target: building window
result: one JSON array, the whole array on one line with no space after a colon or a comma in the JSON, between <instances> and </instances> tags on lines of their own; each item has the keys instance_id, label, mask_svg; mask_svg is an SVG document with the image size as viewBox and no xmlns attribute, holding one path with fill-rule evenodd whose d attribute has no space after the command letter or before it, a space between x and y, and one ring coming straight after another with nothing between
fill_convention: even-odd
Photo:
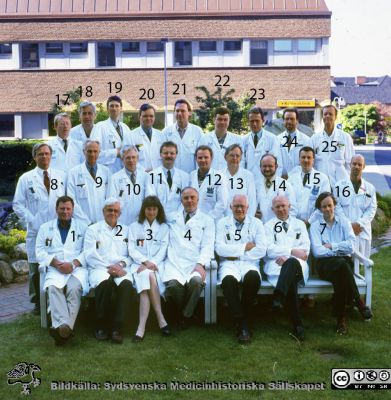
<instances>
[{"instance_id":1,"label":"building window","mask_svg":"<svg viewBox=\"0 0 391 400\"><path fill-rule=\"evenodd\" d=\"M46 48L46 54L62 54L63 52L63 43L59 42L55 42L57 43L46 43L45 50Z\"/></svg>"},{"instance_id":2,"label":"building window","mask_svg":"<svg viewBox=\"0 0 391 400\"><path fill-rule=\"evenodd\" d=\"M292 50L292 40L286 39L288 40L283 39L281 40L274 40L274 51L277 52L291 52Z\"/></svg>"},{"instance_id":3,"label":"building window","mask_svg":"<svg viewBox=\"0 0 391 400\"><path fill-rule=\"evenodd\" d=\"M36 43L30 43L28 44L22 44L22 68L39 68L39 51L38 44Z\"/></svg>"},{"instance_id":4,"label":"building window","mask_svg":"<svg viewBox=\"0 0 391 400\"><path fill-rule=\"evenodd\" d=\"M12 55L12 45L9 43L0 43L0 56L8 56Z\"/></svg>"},{"instance_id":5,"label":"building window","mask_svg":"<svg viewBox=\"0 0 391 400\"><path fill-rule=\"evenodd\" d=\"M250 48L250 65L267 65L268 63L268 56L267 41L263 40L258 40L256 41L251 41Z\"/></svg>"},{"instance_id":6,"label":"building window","mask_svg":"<svg viewBox=\"0 0 391 400\"><path fill-rule=\"evenodd\" d=\"M178 66L187 66L192 65L192 42L188 41L182 41L180 42L175 42L175 56L174 65Z\"/></svg>"},{"instance_id":7,"label":"building window","mask_svg":"<svg viewBox=\"0 0 391 400\"><path fill-rule=\"evenodd\" d=\"M299 39L298 42L298 51L301 52L315 52L316 50L316 40L314 39Z\"/></svg>"},{"instance_id":8,"label":"building window","mask_svg":"<svg viewBox=\"0 0 391 400\"><path fill-rule=\"evenodd\" d=\"M200 41L199 44L199 51L202 52L215 52L217 49L217 42L215 41Z\"/></svg>"},{"instance_id":9,"label":"building window","mask_svg":"<svg viewBox=\"0 0 391 400\"><path fill-rule=\"evenodd\" d=\"M164 43L159 41L155 42L147 42L147 52L163 52L164 50Z\"/></svg>"},{"instance_id":10,"label":"building window","mask_svg":"<svg viewBox=\"0 0 391 400\"><path fill-rule=\"evenodd\" d=\"M15 136L15 132L14 115L12 114L0 114L0 137L13 137Z\"/></svg>"},{"instance_id":11,"label":"building window","mask_svg":"<svg viewBox=\"0 0 391 400\"><path fill-rule=\"evenodd\" d=\"M88 44L85 42L76 42L74 43L70 43L70 53L87 53L88 51Z\"/></svg>"},{"instance_id":12,"label":"building window","mask_svg":"<svg viewBox=\"0 0 391 400\"><path fill-rule=\"evenodd\" d=\"M140 42L126 42L122 43L122 52L136 53L140 52Z\"/></svg>"},{"instance_id":13,"label":"building window","mask_svg":"<svg viewBox=\"0 0 391 400\"><path fill-rule=\"evenodd\" d=\"M239 40L232 40L230 41L224 41L224 51L241 51L242 47L242 42Z\"/></svg>"},{"instance_id":14,"label":"building window","mask_svg":"<svg viewBox=\"0 0 391 400\"><path fill-rule=\"evenodd\" d=\"M101 67L115 67L116 63L115 56L115 46L114 42L99 42L98 45L98 66Z\"/></svg>"}]
</instances>

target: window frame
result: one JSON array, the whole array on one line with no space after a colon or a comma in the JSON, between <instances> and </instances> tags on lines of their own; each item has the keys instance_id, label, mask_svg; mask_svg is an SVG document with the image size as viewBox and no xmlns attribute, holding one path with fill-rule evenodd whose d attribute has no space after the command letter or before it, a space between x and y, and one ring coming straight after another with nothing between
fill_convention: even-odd
<instances>
[{"instance_id":1,"label":"window frame","mask_svg":"<svg viewBox=\"0 0 391 400\"><path fill-rule=\"evenodd\" d=\"M126 41L121 43L121 52L127 54L139 54L141 52L140 47L140 41ZM129 43L137 44L138 49L136 50L124 50L124 45L127 44L131 44Z\"/></svg>"},{"instance_id":2,"label":"window frame","mask_svg":"<svg viewBox=\"0 0 391 400\"><path fill-rule=\"evenodd\" d=\"M37 42L29 42L25 43L21 43L20 52L21 65L21 69L39 69L40 67L40 58L39 43ZM36 47L37 61L37 65L35 66L28 66L24 65L25 62L23 58L24 54L24 50L23 48L27 46L32 46ZM31 47L29 48L30 52L31 52Z\"/></svg>"},{"instance_id":3,"label":"window frame","mask_svg":"<svg viewBox=\"0 0 391 400\"><path fill-rule=\"evenodd\" d=\"M115 68L116 66L116 49L115 42L113 41L99 41L96 46L97 56L96 62L97 64L97 68ZM114 64L112 65L99 65L99 45L105 44L103 43L108 43L112 44L112 47L110 47L110 49L112 48L113 49L114 55Z\"/></svg>"},{"instance_id":4,"label":"window frame","mask_svg":"<svg viewBox=\"0 0 391 400\"><path fill-rule=\"evenodd\" d=\"M6 58L11 57L12 57L13 52L12 51L12 43L0 43L0 49L5 48L9 48L11 50L8 52L3 52L0 50L0 57ZM7 47L4 47L5 46Z\"/></svg>"},{"instance_id":5,"label":"window frame","mask_svg":"<svg viewBox=\"0 0 391 400\"><path fill-rule=\"evenodd\" d=\"M147 41L146 44L146 53L163 53L164 51L164 43L160 41ZM161 49L155 50L151 50L148 48L150 44L158 44Z\"/></svg>"},{"instance_id":6,"label":"window frame","mask_svg":"<svg viewBox=\"0 0 391 400\"><path fill-rule=\"evenodd\" d=\"M293 51L293 40L291 39L274 39L273 44L273 51L276 53L292 53ZM278 49L277 50L276 45L279 42L289 42L290 44L290 49Z\"/></svg>"},{"instance_id":7,"label":"window frame","mask_svg":"<svg viewBox=\"0 0 391 400\"><path fill-rule=\"evenodd\" d=\"M243 46L243 41L239 39L235 40L223 40L223 51L226 52L242 52ZM227 42L236 43L240 43L240 49L226 49L225 47Z\"/></svg>"},{"instance_id":8,"label":"window frame","mask_svg":"<svg viewBox=\"0 0 391 400\"><path fill-rule=\"evenodd\" d=\"M316 51L316 49L317 43L315 38L303 38L297 40L297 51L300 53L315 53ZM310 40L313 44L313 49L300 49L300 43L303 42L310 42Z\"/></svg>"},{"instance_id":9,"label":"window frame","mask_svg":"<svg viewBox=\"0 0 391 400\"><path fill-rule=\"evenodd\" d=\"M45 55L64 55L64 43L62 42L46 42L45 45ZM48 46L50 46L51 45L61 45L61 51L48 51ZM56 47L51 48L54 49L56 49Z\"/></svg>"},{"instance_id":10,"label":"window frame","mask_svg":"<svg viewBox=\"0 0 391 400\"><path fill-rule=\"evenodd\" d=\"M203 41L199 41L199 52L202 53L206 53L217 52L217 41L215 40L201 40ZM205 50L201 49L201 44L204 43L214 43L214 49L212 50Z\"/></svg>"},{"instance_id":11,"label":"window frame","mask_svg":"<svg viewBox=\"0 0 391 400\"><path fill-rule=\"evenodd\" d=\"M72 54L87 54L88 52L88 42L70 42L69 45L69 53ZM72 51L72 44L75 45L75 44L79 44L83 45L83 49L85 45L85 50L79 51Z\"/></svg>"}]
</instances>

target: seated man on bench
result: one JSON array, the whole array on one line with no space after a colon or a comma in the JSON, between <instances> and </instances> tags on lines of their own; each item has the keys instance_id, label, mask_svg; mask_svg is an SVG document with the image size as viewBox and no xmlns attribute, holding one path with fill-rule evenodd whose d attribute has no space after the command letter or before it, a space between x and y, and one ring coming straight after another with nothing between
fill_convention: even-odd
<instances>
[{"instance_id":1,"label":"seated man on bench","mask_svg":"<svg viewBox=\"0 0 391 400\"><path fill-rule=\"evenodd\" d=\"M232 313L237 330L237 339L240 344L248 344L251 338L248 324L249 314L260 286L261 277L259 269L260 261L266 253L266 242L264 228L262 222L253 216L247 215L249 205L246 195L237 194L233 197L231 205L232 214L219 220L217 224L215 251L220 257L220 266L218 274L218 283L221 283L224 295L227 301L230 313ZM242 283L242 295L240 299L240 283Z\"/></svg>"}]
</instances>

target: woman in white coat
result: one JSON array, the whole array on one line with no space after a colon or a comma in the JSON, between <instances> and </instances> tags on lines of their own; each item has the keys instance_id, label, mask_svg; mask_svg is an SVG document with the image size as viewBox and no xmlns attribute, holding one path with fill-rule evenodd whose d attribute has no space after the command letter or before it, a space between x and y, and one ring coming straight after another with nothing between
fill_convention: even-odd
<instances>
[{"instance_id":1,"label":"woman in white coat","mask_svg":"<svg viewBox=\"0 0 391 400\"><path fill-rule=\"evenodd\" d=\"M151 303L155 312L161 332L165 336L170 336L170 330L162 312L161 307L160 295L164 293L165 288L161 278L164 258L166 258L169 233L168 225L165 223L166 219L163 207L157 196L149 196L144 199L139 215L138 222L134 222L130 227L128 244L129 248L129 253L132 259L131 271L137 291L140 295L139 318L139 324L136 333L133 338L133 342L140 342L144 339L145 328L149 313Z\"/></svg>"}]
</instances>

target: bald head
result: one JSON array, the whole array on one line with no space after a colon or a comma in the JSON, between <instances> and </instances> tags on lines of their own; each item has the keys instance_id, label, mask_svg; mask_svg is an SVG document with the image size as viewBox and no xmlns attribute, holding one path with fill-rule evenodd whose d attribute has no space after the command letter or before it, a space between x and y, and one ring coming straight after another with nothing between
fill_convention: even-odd
<instances>
[{"instance_id":1,"label":"bald head","mask_svg":"<svg viewBox=\"0 0 391 400\"><path fill-rule=\"evenodd\" d=\"M358 154L354 156L353 156L350 164L351 168L350 177L352 182L357 182L361 181L362 178L362 174L365 167L365 159L362 155Z\"/></svg>"},{"instance_id":2,"label":"bald head","mask_svg":"<svg viewBox=\"0 0 391 400\"><path fill-rule=\"evenodd\" d=\"M272 201L272 209L278 219L285 221L284 220L288 219L290 206L289 199L285 196L281 195L277 195Z\"/></svg>"},{"instance_id":3,"label":"bald head","mask_svg":"<svg viewBox=\"0 0 391 400\"><path fill-rule=\"evenodd\" d=\"M195 188L189 187L187 187L182 190L181 197L182 204L186 212L187 213L191 213L196 212L198 205L199 196L198 192Z\"/></svg>"},{"instance_id":4,"label":"bald head","mask_svg":"<svg viewBox=\"0 0 391 400\"><path fill-rule=\"evenodd\" d=\"M233 198L230 206L234 217L236 221L243 222L246 216L248 208L248 201L247 196L246 196L242 194L236 194Z\"/></svg>"}]
</instances>

